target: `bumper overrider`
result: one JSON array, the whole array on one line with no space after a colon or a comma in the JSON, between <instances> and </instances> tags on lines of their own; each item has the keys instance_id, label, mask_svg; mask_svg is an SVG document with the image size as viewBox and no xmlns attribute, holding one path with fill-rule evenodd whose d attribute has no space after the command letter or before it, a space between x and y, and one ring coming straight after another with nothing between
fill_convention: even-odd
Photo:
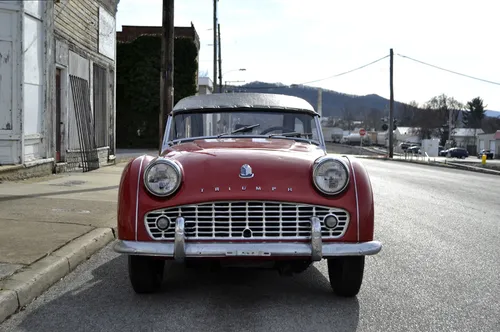
<instances>
[{"instance_id":1,"label":"bumper overrider","mask_svg":"<svg viewBox=\"0 0 500 332\"><path fill-rule=\"evenodd\" d=\"M376 254L381 250L382 244L378 241L372 241L357 243L322 243L320 218L311 217L311 239L309 243L212 243L186 242L185 233L185 221L183 217L178 217L176 221L174 242L158 242L150 241L146 242L119 240L114 244L114 251L122 254L150 256L172 257L177 261L182 262L186 258L260 257L311 257L311 261L319 261L323 258L331 258L341 256L359 256Z\"/></svg>"}]
</instances>

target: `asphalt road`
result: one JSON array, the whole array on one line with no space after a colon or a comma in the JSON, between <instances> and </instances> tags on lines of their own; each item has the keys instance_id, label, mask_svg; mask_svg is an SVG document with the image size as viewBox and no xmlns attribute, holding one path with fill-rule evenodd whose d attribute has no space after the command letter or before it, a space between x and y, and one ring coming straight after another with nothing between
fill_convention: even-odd
<instances>
[{"instance_id":1,"label":"asphalt road","mask_svg":"<svg viewBox=\"0 0 500 332\"><path fill-rule=\"evenodd\" d=\"M376 202L376 237L385 243L380 255L368 258L362 290L356 299L345 300L334 297L328 285L325 262L320 262L302 274L292 277L279 277L274 271L226 270L219 272L187 270L174 266L169 268L164 291L159 294L141 297L134 294L129 284L125 258L114 254L108 246L36 300L23 311L0 325L1 331L222 331L500 331L500 177L463 171L385 161L364 160L372 179Z\"/></svg>"}]
</instances>

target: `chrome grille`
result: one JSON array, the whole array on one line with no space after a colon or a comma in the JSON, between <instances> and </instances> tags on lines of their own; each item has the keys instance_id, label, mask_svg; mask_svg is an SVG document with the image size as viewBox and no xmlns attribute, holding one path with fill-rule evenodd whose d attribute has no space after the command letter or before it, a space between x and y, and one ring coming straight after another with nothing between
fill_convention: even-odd
<instances>
[{"instance_id":1,"label":"chrome grille","mask_svg":"<svg viewBox=\"0 0 500 332\"><path fill-rule=\"evenodd\" d=\"M268 240L293 239L306 239L311 237L311 228L310 217L315 216L321 219L322 237L333 239L342 237L348 227L350 215L346 210L329 207L285 202L253 201L229 201L225 202L213 202L179 206L151 211L145 215L145 226L151 237L156 240L174 239L175 219L181 215L185 220L185 237L192 240L211 239L227 240L234 239L264 239ZM329 229L324 226L323 219L328 213L336 216L339 224L333 229ZM170 219L170 226L164 232L156 227L156 220L163 215Z\"/></svg>"}]
</instances>

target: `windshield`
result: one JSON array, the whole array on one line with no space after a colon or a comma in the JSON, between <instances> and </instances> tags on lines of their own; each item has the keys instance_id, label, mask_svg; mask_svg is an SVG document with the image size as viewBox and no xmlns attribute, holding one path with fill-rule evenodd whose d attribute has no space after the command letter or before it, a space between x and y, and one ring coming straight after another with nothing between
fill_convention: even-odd
<instances>
[{"instance_id":1,"label":"windshield","mask_svg":"<svg viewBox=\"0 0 500 332\"><path fill-rule=\"evenodd\" d=\"M320 140L316 120L316 116L305 112L266 111L253 110L237 111L219 111L209 112L200 110L200 112L179 113L173 116L170 132L168 134L168 141L172 141L202 137L277 137L305 141L318 144Z\"/></svg>"}]
</instances>

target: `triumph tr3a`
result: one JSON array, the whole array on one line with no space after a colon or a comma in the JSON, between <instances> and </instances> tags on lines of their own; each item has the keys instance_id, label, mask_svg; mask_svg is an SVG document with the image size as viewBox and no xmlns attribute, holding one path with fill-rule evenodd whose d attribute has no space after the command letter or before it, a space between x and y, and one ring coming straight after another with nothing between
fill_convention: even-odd
<instances>
[{"instance_id":1,"label":"triumph tr3a","mask_svg":"<svg viewBox=\"0 0 500 332\"><path fill-rule=\"evenodd\" d=\"M337 296L353 297L359 293L362 284L366 256L379 253L383 244L374 239L374 199L369 175L364 165L352 156L328 154L320 123L320 116L308 102L300 98L285 95L261 93L223 93L185 97L175 105L166 122L162 150L157 156L144 155L132 159L124 169L119 187L117 223L117 239L113 250L128 256L128 270L132 287L136 293L151 293L161 288L165 271L165 262L169 260L187 265L208 262L254 266L255 263L271 267L286 275L303 272L315 262L326 260L331 288Z\"/></svg>"}]
</instances>

